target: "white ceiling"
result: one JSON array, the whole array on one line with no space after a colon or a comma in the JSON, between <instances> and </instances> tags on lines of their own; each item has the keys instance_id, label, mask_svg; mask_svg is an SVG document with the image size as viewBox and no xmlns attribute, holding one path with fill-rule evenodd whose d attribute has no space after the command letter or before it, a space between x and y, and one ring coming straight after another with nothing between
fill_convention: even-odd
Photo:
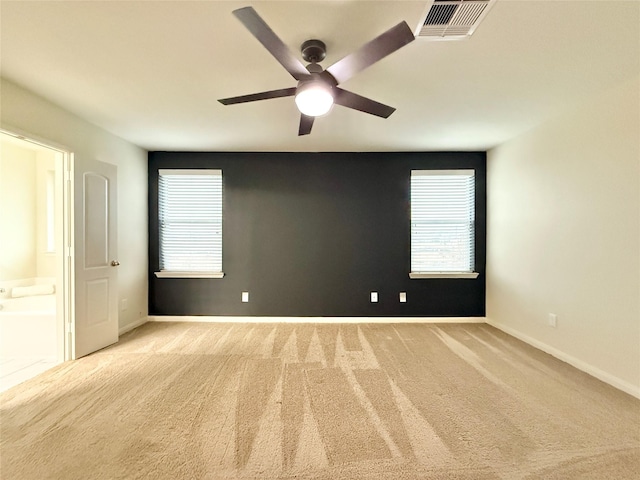
<instances>
[{"instance_id":1,"label":"white ceiling","mask_svg":"<svg viewBox=\"0 0 640 480\"><path fill-rule=\"evenodd\" d=\"M317 119L310 136L297 137L299 116L292 97L224 107L216 99L293 86L296 82L230 12L251 4L297 56L301 42L316 37L328 44L325 68L403 19L415 30L429 1L253 1L1 1L0 6L1 75L123 138L148 150L243 151L371 151L486 150L640 73L640 1L532 1L498 0L474 35L465 41L428 42L420 38L343 84L344 88L398 108L388 120L337 106L327 116Z\"/></svg>"}]
</instances>

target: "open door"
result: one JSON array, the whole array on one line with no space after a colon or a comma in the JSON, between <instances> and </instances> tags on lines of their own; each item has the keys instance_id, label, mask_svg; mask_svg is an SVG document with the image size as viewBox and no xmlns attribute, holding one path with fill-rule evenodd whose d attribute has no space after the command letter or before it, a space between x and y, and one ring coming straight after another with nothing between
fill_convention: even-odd
<instances>
[{"instance_id":1,"label":"open door","mask_svg":"<svg viewBox=\"0 0 640 480\"><path fill-rule=\"evenodd\" d=\"M117 169L115 165L97 161L75 162L74 174L75 194L74 200L75 288L75 313L74 358L78 358L117 342L118 336L117 258Z\"/></svg>"}]
</instances>

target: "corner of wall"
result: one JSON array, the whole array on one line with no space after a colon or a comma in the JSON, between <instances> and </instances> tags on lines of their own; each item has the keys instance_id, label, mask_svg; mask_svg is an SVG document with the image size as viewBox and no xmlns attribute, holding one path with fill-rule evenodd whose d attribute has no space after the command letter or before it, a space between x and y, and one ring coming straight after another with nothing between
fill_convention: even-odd
<instances>
[{"instance_id":1,"label":"corner of wall","mask_svg":"<svg viewBox=\"0 0 640 480\"><path fill-rule=\"evenodd\" d=\"M119 328L118 335L121 336L128 332L133 330L138 327L148 322L149 321L149 317L145 316L146 317L142 317L135 321L127 324Z\"/></svg>"},{"instance_id":2,"label":"corner of wall","mask_svg":"<svg viewBox=\"0 0 640 480\"><path fill-rule=\"evenodd\" d=\"M636 397L640 396L640 216L640 146L637 133L640 129L640 95L637 76L594 98L588 102L488 152L487 323L496 327ZM549 313L557 314L557 327L548 323Z\"/></svg>"},{"instance_id":3,"label":"corner of wall","mask_svg":"<svg viewBox=\"0 0 640 480\"><path fill-rule=\"evenodd\" d=\"M538 340L515 329L495 321L487 317L486 323L497 329L522 341L596 378L622 391L640 399L640 386L636 386L586 362L581 360L543 342Z\"/></svg>"}]
</instances>

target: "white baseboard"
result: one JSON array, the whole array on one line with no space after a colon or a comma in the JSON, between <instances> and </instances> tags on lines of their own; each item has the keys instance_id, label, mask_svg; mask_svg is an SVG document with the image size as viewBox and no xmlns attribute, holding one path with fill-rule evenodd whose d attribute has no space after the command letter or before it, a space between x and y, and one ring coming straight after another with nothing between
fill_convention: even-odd
<instances>
[{"instance_id":1,"label":"white baseboard","mask_svg":"<svg viewBox=\"0 0 640 480\"><path fill-rule=\"evenodd\" d=\"M156 322L198 322L221 323L485 323L485 317L299 317L253 316L149 316L147 321Z\"/></svg>"},{"instance_id":2,"label":"white baseboard","mask_svg":"<svg viewBox=\"0 0 640 480\"><path fill-rule=\"evenodd\" d=\"M632 384L568 354L505 325L499 323L485 317L291 317L247 316L148 316L141 319L120 329L119 333L122 334L148 322L196 322L221 323L432 323L486 323L528 344L553 356L598 379L622 391L640 399L640 387Z\"/></svg>"},{"instance_id":3,"label":"white baseboard","mask_svg":"<svg viewBox=\"0 0 640 480\"><path fill-rule=\"evenodd\" d=\"M132 330L148 322L149 321L149 317L143 317L139 319L122 327L120 327L118 332L119 336Z\"/></svg>"},{"instance_id":4,"label":"white baseboard","mask_svg":"<svg viewBox=\"0 0 640 480\"><path fill-rule=\"evenodd\" d=\"M590 364L561 351L547 344L507 326L494 321L486 317L486 323L538 349L543 351L608 384L622 391L640 399L640 387L632 384L600 369Z\"/></svg>"}]
</instances>

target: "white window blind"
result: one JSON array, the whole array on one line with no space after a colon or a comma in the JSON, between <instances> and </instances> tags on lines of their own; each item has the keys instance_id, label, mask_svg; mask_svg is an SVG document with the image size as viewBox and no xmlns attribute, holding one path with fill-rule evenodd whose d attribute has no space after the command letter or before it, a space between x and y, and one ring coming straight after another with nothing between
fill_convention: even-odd
<instances>
[{"instance_id":1,"label":"white window blind","mask_svg":"<svg viewBox=\"0 0 640 480\"><path fill-rule=\"evenodd\" d=\"M412 278L420 278L420 274L454 273L472 273L474 269L475 221L475 170L414 170L411 174L411 266Z\"/></svg>"},{"instance_id":2,"label":"white window blind","mask_svg":"<svg viewBox=\"0 0 640 480\"><path fill-rule=\"evenodd\" d=\"M199 276L222 277L222 170L176 170L160 169L159 174L159 199L160 273L168 273L163 276Z\"/></svg>"}]
</instances>

